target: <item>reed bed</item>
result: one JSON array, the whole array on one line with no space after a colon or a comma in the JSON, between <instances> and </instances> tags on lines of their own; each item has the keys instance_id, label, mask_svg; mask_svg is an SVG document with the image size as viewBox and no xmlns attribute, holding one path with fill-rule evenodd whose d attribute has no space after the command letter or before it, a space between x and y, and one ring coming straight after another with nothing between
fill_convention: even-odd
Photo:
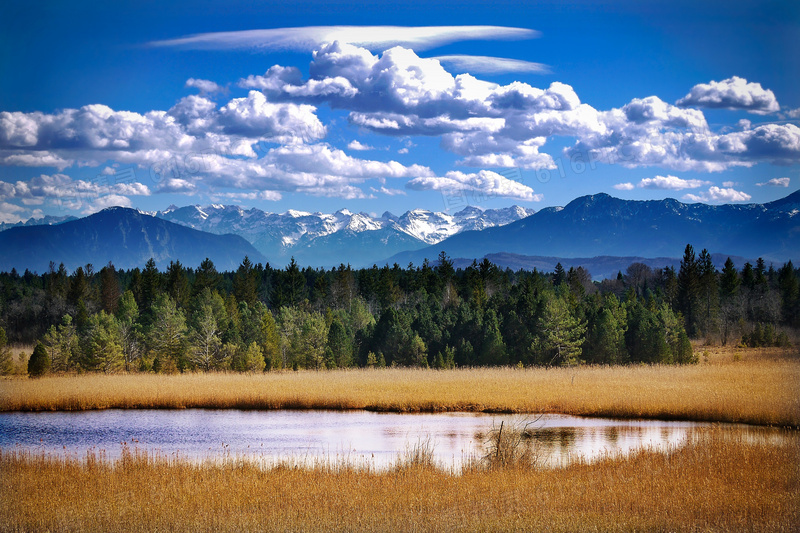
<instances>
[{"instance_id":1,"label":"reed bed","mask_svg":"<svg viewBox=\"0 0 800 533\"><path fill-rule=\"evenodd\" d=\"M199 464L172 458L130 453L115 461L104 461L90 455L84 458L60 458L21 452L0 453L0 531L17 531L522 531L795 531L800 519L800 441L796 436L783 445L758 444L739 439L721 438L712 431L668 453L644 450L627 457L610 457L591 464L577 462L560 469L468 467L457 475L414 460L392 470L383 472L328 464L308 467L281 466L265 469L244 461Z\"/></svg>"},{"instance_id":2,"label":"reed bed","mask_svg":"<svg viewBox=\"0 0 800 533\"><path fill-rule=\"evenodd\" d=\"M704 357L699 365L549 368L479 368L444 371L403 369L278 372L254 375L227 373L168 375L149 374L57 376L34 379L7 379L0 382L0 411L29 411L174 408L253 409L362 409L399 412L438 411L550 413L609 417L712 421L800 427L800 359L775 350L745 351L741 354L719 350Z\"/></svg>"}]
</instances>

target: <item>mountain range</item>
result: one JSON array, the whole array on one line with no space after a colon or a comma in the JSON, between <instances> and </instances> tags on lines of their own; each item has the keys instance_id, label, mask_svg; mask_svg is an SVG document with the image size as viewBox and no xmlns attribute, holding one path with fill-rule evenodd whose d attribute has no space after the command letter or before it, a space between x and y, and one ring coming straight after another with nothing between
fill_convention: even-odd
<instances>
[{"instance_id":1,"label":"mountain range","mask_svg":"<svg viewBox=\"0 0 800 533\"><path fill-rule=\"evenodd\" d=\"M659 266L675 265L688 242L698 251L707 248L719 264L730 255L738 265L759 258L778 263L797 258L800 244L800 190L782 199L764 204L733 204L725 205L687 204L671 199L652 201L621 200L603 193L579 198L562 207L551 207L535 212L517 206L489 211L471 207L451 215L422 210L411 210L399 217L387 212L379 217L342 210L329 214L290 211L280 214L223 205L176 207L152 214L125 208L110 208L85 218L73 220L39 219L0 232L0 270L46 271L50 262L63 263L70 270L90 262L98 268L111 260L118 268L142 267L151 256L162 270L174 259L193 267L209 256L220 270L235 270L246 254L254 262L269 262L278 268L286 264L293 255L302 266L331 267L343 263L357 267L386 264L421 264L426 258L433 262L443 250L460 266L485 257L502 267L552 269L558 261L565 267L583 265L597 278L614 276L633 261Z\"/></svg>"},{"instance_id":2,"label":"mountain range","mask_svg":"<svg viewBox=\"0 0 800 533\"><path fill-rule=\"evenodd\" d=\"M244 237L273 264L286 264L292 256L301 264L316 267L332 267L348 262L354 266L369 266L399 252L419 249L439 242L463 231L479 231L487 228L502 226L531 215L536 211L517 206L484 210L471 206L453 214L416 209L397 216L387 211L379 218L365 213L354 213L344 209L328 214L290 210L281 214L265 212L255 208L245 209L239 206L214 204L207 206L172 207L151 214L159 218L196 229L216 234L232 233Z\"/></svg>"},{"instance_id":3,"label":"mountain range","mask_svg":"<svg viewBox=\"0 0 800 533\"><path fill-rule=\"evenodd\" d=\"M142 267L152 257L158 268L164 270L170 261L178 260L186 266L197 267L207 256L214 262L218 270L235 270L246 255L254 262L264 262L265 258L242 237L235 235L217 235L192 229L150 216L133 209L112 207L86 217L58 224L14 227L0 232L0 271L9 271L15 267L20 273L26 269L40 273L47 272L51 260L57 265L61 263L70 271L91 262L97 270L111 261L117 268L128 269Z\"/></svg>"},{"instance_id":4,"label":"mountain range","mask_svg":"<svg viewBox=\"0 0 800 533\"><path fill-rule=\"evenodd\" d=\"M652 258L659 257L679 257L687 244L692 244L697 252L705 248L711 252L752 259L761 257L768 261L781 263L798 257L800 250L800 190L784 198L765 204L726 204L722 205L686 204L673 199L650 201L623 200L603 194L580 197L563 207L546 208L526 218L499 228L463 232L427 248L399 253L389 258L389 263L420 263L426 258L433 260L443 250L452 258L480 259L491 254L515 254L519 256L548 256L559 258L588 258L604 256Z\"/></svg>"}]
</instances>

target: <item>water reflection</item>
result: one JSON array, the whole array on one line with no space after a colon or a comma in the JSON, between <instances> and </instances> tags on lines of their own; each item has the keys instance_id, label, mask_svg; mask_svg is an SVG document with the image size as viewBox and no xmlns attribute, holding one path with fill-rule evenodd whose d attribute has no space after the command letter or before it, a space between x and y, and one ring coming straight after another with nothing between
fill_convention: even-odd
<instances>
[{"instance_id":1,"label":"water reflection","mask_svg":"<svg viewBox=\"0 0 800 533\"><path fill-rule=\"evenodd\" d=\"M662 449L685 442L693 429L712 425L703 423L583 418L559 415L504 416L466 413L413 414L318 411L146 410L108 410L70 413L0 413L0 450L22 449L60 455L82 456L89 450L103 451L108 458L117 458L125 445L150 451L194 459L205 459L239 455L275 461L290 458L347 460L379 467L390 465L410 446L429 441L434 447L435 458L441 466L457 468L466 459L481 455L488 434L503 421L527 427L542 463L559 466L572 458L581 457L590 461L609 453L627 453L646 446ZM762 439L781 439L781 431L740 425L718 425L732 434Z\"/></svg>"}]
</instances>

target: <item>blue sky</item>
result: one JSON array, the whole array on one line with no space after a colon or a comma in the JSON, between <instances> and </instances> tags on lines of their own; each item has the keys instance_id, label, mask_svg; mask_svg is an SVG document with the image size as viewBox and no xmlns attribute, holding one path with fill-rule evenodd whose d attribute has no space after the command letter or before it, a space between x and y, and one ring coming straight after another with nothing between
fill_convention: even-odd
<instances>
[{"instance_id":1,"label":"blue sky","mask_svg":"<svg viewBox=\"0 0 800 533\"><path fill-rule=\"evenodd\" d=\"M773 201L797 189L800 182L800 59L800 5L795 2L458 2L431 1L360 3L348 2L111 2L103 5L87 2L4 2L0 8L0 223L47 215L83 215L114 204L153 210L176 204L234 203L276 212L292 209L329 212L342 208L373 213L423 208L441 211L473 205L489 208L518 204L536 209L564 204L581 195L602 192L629 199L674 198L712 203Z\"/></svg>"}]
</instances>

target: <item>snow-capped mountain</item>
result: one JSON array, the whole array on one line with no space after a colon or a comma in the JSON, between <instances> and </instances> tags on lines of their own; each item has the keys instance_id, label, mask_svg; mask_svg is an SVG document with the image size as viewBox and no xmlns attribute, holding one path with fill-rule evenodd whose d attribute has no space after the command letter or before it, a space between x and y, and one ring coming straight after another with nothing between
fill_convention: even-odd
<instances>
[{"instance_id":1,"label":"snow-capped mountain","mask_svg":"<svg viewBox=\"0 0 800 533\"><path fill-rule=\"evenodd\" d=\"M709 205L701 203L687 204L674 199L640 201L619 199L603 194L580 197L563 207L546 208L523 220L477 232L462 232L431 247L400 253L387 259L391 262L419 264L424 258L433 259L443 250L453 258L474 259L500 253L522 256L547 256L561 258L582 258L602 256L627 257L680 257L686 244L692 244L697 252L705 248L712 252L753 259L760 257L778 264L797 257L800 250L800 190L781 199L763 204L735 204Z\"/></svg>"},{"instance_id":2,"label":"snow-capped mountain","mask_svg":"<svg viewBox=\"0 0 800 533\"><path fill-rule=\"evenodd\" d=\"M280 214L265 212L256 208L245 209L239 206L213 204L206 206L171 207L152 214L160 218L196 229L218 234L235 234L244 237L271 261L280 263L293 256L304 263L314 266L332 266L349 262L355 266L368 264L401 251L413 250L437 243L462 231L476 230L505 225L534 214L534 210L517 206L501 209L485 210L475 207L468 207L454 214L417 209L398 216L387 212L377 218L362 212L356 214L344 208L331 214L290 210Z\"/></svg>"}]
</instances>

